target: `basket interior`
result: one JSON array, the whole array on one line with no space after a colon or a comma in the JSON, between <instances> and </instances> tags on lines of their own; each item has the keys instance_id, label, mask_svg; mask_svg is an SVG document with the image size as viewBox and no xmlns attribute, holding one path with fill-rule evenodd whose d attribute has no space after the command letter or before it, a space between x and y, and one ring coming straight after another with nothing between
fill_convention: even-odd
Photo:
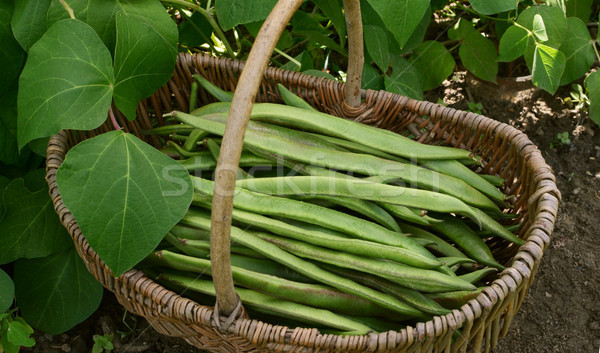
<instances>
[{"instance_id":1,"label":"basket interior","mask_svg":"<svg viewBox=\"0 0 600 353\"><path fill-rule=\"evenodd\" d=\"M344 89L341 83L282 70L269 68L264 76L256 102L281 102L276 84L281 82L320 111L387 129L427 144L438 144L466 149L481 157L484 163L478 172L497 175L507 180L502 187L505 193L513 196L511 204L505 212L519 215L515 219L504 221L506 225L519 224L516 235L530 241L520 249L501 239L488 240L488 244L497 260L504 265L512 267L503 274L519 277L513 270L524 271L528 277L521 275L523 282L530 282L548 242L556 216L558 194L552 173L535 147L525 135L512 127L473 113L463 112L428 102L417 101L383 91L363 91L364 104L358 108L351 108L344 104ZM183 301L183 307L173 309L173 294L135 271L128 272L119 279L115 279L87 243L72 218L60 216L74 238L80 254L90 270L104 286L117 294L118 299L127 309L144 316L161 332L184 337L193 344L207 348L213 343L211 333L201 332L187 323L201 323L210 327L210 307L197 311L192 301ZM157 148L163 147L158 137L142 134L145 130L166 124L162 115L173 110L188 111L192 74L199 73L223 89L233 91L243 66L243 62L198 55L180 54L174 75L170 81L152 96L141 102L137 109L137 119L129 121L113 106L118 123L126 131L136 135ZM248 320L238 320L237 325L251 325L247 327L235 327L236 332L251 329L254 334L253 344L263 347L274 344L262 337L267 330L269 338L277 337L277 347L287 346L291 342L300 342L318 334L310 330L298 331ZM112 124L109 120L94 131L66 131L61 134L68 148L87 138L112 130ZM423 326L424 331L442 332L454 326L460 327L462 323L452 323L449 318L438 318L441 329ZM397 332L392 341L412 342L410 337L417 334L409 328ZM215 101L212 97L200 88L197 101L200 106ZM504 307L496 316L504 315L498 322L509 323L510 316ZM462 310L458 315L468 323L469 315ZM347 342L354 340L363 346L369 342L351 338ZM487 297L478 301L488 300L494 294L486 293ZM517 298L515 302L518 310L521 299ZM58 190L51 188L51 193L57 194ZM483 315L474 311L474 317ZM386 336L385 340L389 344L391 338ZM260 335L256 330L266 330ZM439 343L448 338L439 338Z\"/></svg>"}]
</instances>

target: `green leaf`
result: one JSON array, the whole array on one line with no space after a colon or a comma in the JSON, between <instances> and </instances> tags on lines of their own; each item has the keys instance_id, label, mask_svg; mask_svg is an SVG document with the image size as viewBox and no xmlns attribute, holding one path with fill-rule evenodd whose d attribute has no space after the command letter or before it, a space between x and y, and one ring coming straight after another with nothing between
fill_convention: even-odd
<instances>
[{"instance_id":1,"label":"green leaf","mask_svg":"<svg viewBox=\"0 0 600 353\"><path fill-rule=\"evenodd\" d=\"M440 85L454 70L455 62L452 56L444 46L444 45L436 41L425 41L417 47L414 50L413 54L410 59L410 63L419 71L423 79L421 88L424 90L432 89Z\"/></svg>"},{"instance_id":2,"label":"green leaf","mask_svg":"<svg viewBox=\"0 0 600 353\"><path fill-rule=\"evenodd\" d=\"M299 11L292 17L293 34L306 36L308 38L312 41L323 45L340 53L346 55L345 50L337 43L328 36L332 33L323 27L317 22L311 18L309 14Z\"/></svg>"},{"instance_id":3,"label":"green leaf","mask_svg":"<svg viewBox=\"0 0 600 353\"><path fill-rule=\"evenodd\" d=\"M52 201L49 196L47 187L39 191L31 193L25 186L23 179L14 179L5 189L2 196L5 212L5 216L0 223L0 232L3 244L0 248L0 264L8 263L23 257L29 258L42 257L64 249L70 244L70 239L55 212Z\"/></svg>"},{"instance_id":4,"label":"green leaf","mask_svg":"<svg viewBox=\"0 0 600 353\"><path fill-rule=\"evenodd\" d=\"M213 31L211 25L205 17L198 12L194 12L190 18L188 18L177 26L179 33L179 40L181 44L191 48L200 46L211 41L211 36Z\"/></svg>"},{"instance_id":5,"label":"green leaf","mask_svg":"<svg viewBox=\"0 0 600 353\"><path fill-rule=\"evenodd\" d=\"M544 24L552 24L545 27L546 33L548 39L544 44L557 49L563 41L567 30L567 23L564 13L559 8L542 5L527 8L518 16L517 23L518 23L531 31L536 31L535 19L541 17Z\"/></svg>"},{"instance_id":6,"label":"green leaf","mask_svg":"<svg viewBox=\"0 0 600 353\"><path fill-rule=\"evenodd\" d=\"M591 38L590 34L585 23L578 18L574 17L567 18L568 27L567 40L565 40L559 49L566 56L566 64L565 69L559 85L565 85L585 75L595 61L594 43Z\"/></svg>"},{"instance_id":7,"label":"green leaf","mask_svg":"<svg viewBox=\"0 0 600 353\"><path fill-rule=\"evenodd\" d=\"M543 44L537 44L535 50L532 73L532 80L535 85L545 90L551 94L554 94L558 88L560 80L565 68L565 64L566 60L564 54L559 51L558 50Z\"/></svg>"},{"instance_id":8,"label":"green leaf","mask_svg":"<svg viewBox=\"0 0 600 353\"><path fill-rule=\"evenodd\" d=\"M589 114L590 119L598 125L600 126L600 71L596 71L589 74L585 79L584 84L588 93L588 97L590 101Z\"/></svg>"},{"instance_id":9,"label":"green leaf","mask_svg":"<svg viewBox=\"0 0 600 353\"><path fill-rule=\"evenodd\" d=\"M473 24L467 20L463 18L459 18L459 19L453 26L449 28L447 34L450 40L461 40L463 39L475 31Z\"/></svg>"},{"instance_id":10,"label":"green leaf","mask_svg":"<svg viewBox=\"0 0 600 353\"><path fill-rule=\"evenodd\" d=\"M592 9L593 0L566 0L566 17L577 17L586 23L590 20Z\"/></svg>"},{"instance_id":11,"label":"green leaf","mask_svg":"<svg viewBox=\"0 0 600 353\"><path fill-rule=\"evenodd\" d=\"M186 212L191 201L193 192L189 175L180 164L142 141L133 135L118 131L112 131L84 141L70 150L57 173L57 184L66 207L71 211L91 246L116 276L125 272L141 260L155 248L170 228L178 222Z\"/></svg>"},{"instance_id":12,"label":"green leaf","mask_svg":"<svg viewBox=\"0 0 600 353\"><path fill-rule=\"evenodd\" d=\"M525 54L530 34L526 29L515 25L512 25L507 29L502 37L501 37L499 45L499 56L497 61L502 62L510 62L515 60Z\"/></svg>"},{"instance_id":13,"label":"green leaf","mask_svg":"<svg viewBox=\"0 0 600 353\"><path fill-rule=\"evenodd\" d=\"M484 15L491 15L515 9L517 8L519 0L470 0L471 7L477 12Z\"/></svg>"},{"instance_id":14,"label":"green leaf","mask_svg":"<svg viewBox=\"0 0 600 353\"><path fill-rule=\"evenodd\" d=\"M368 0L369 3L381 18L385 26L395 37L401 48L406 44L408 40L424 17L430 4L430 0Z\"/></svg>"},{"instance_id":15,"label":"green leaf","mask_svg":"<svg viewBox=\"0 0 600 353\"><path fill-rule=\"evenodd\" d=\"M384 76L385 88L386 90L391 92L400 94L414 99L421 100L423 99L423 93L421 89L421 83L422 79L418 70L406 60L399 56L395 56L392 62L392 72L390 76Z\"/></svg>"},{"instance_id":16,"label":"green leaf","mask_svg":"<svg viewBox=\"0 0 600 353\"><path fill-rule=\"evenodd\" d=\"M485 37L477 31L473 31L472 33L467 35L464 40L459 49L459 55L465 67L478 78L495 83L498 70L496 47L492 41Z\"/></svg>"},{"instance_id":17,"label":"green leaf","mask_svg":"<svg viewBox=\"0 0 600 353\"><path fill-rule=\"evenodd\" d=\"M384 79L380 72L375 68L368 63L365 62L363 67L361 85L362 89L380 90L384 90Z\"/></svg>"},{"instance_id":18,"label":"green leaf","mask_svg":"<svg viewBox=\"0 0 600 353\"><path fill-rule=\"evenodd\" d=\"M266 19L268 15L278 1L276 0L217 0L215 3L217 17L222 28L226 31L238 25L262 20Z\"/></svg>"},{"instance_id":19,"label":"green leaf","mask_svg":"<svg viewBox=\"0 0 600 353\"><path fill-rule=\"evenodd\" d=\"M543 42L548 41L548 36L546 31L546 27L544 23L543 19L540 14L535 14L533 20L533 33L535 37L539 40Z\"/></svg>"},{"instance_id":20,"label":"green leaf","mask_svg":"<svg viewBox=\"0 0 600 353\"><path fill-rule=\"evenodd\" d=\"M0 268L0 314L5 312L11 307L14 300L14 285L12 280L10 276Z\"/></svg>"},{"instance_id":21,"label":"green leaf","mask_svg":"<svg viewBox=\"0 0 600 353\"><path fill-rule=\"evenodd\" d=\"M16 82L10 86L5 94L0 94L0 118L0 148L0 161L8 165L17 164L21 163L29 157L30 152L27 148L19 152L17 137L17 90L18 86Z\"/></svg>"},{"instance_id":22,"label":"green leaf","mask_svg":"<svg viewBox=\"0 0 600 353\"><path fill-rule=\"evenodd\" d=\"M378 67L385 73L389 67L389 54L388 39L386 30L378 26L370 25L366 25L364 28L364 40L367 51Z\"/></svg>"},{"instance_id":23,"label":"green leaf","mask_svg":"<svg viewBox=\"0 0 600 353\"><path fill-rule=\"evenodd\" d=\"M313 1L326 17L330 19L338 34L340 39L340 45L344 48L346 37L347 29L341 0L313 0Z\"/></svg>"},{"instance_id":24,"label":"green leaf","mask_svg":"<svg viewBox=\"0 0 600 353\"><path fill-rule=\"evenodd\" d=\"M35 340L30 337L33 333L33 329L29 326L20 321L13 321L9 323L7 334L7 339L12 343L19 346L27 347L31 347L35 344Z\"/></svg>"},{"instance_id":25,"label":"green leaf","mask_svg":"<svg viewBox=\"0 0 600 353\"><path fill-rule=\"evenodd\" d=\"M16 83L24 61L25 56L25 52L21 47L14 37L10 24L13 13L12 1L5 1L0 3L0 44L0 68L0 82L3 82L0 86L0 95L3 95L12 88L14 82Z\"/></svg>"},{"instance_id":26,"label":"green leaf","mask_svg":"<svg viewBox=\"0 0 600 353\"><path fill-rule=\"evenodd\" d=\"M70 249L44 258L20 260L15 263L14 279L16 292L16 298L22 316L31 326L50 334L59 334L71 328L84 320L98 308L101 301L103 290L101 285L88 271L76 252L75 247L71 245Z\"/></svg>"},{"instance_id":27,"label":"green leaf","mask_svg":"<svg viewBox=\"0 0 600 353\"><path fill-rule=\"evenodd\" d=\"M47 28L46 16L52 0L16 0L15 2L14 13L11 21L14 37L27 52L31 48L34 43L42 37Z\"/></svg>"},{"instance_id":28,"label":"green leaf","mask_svg":"<svg viewBox=\"0 0 600 353\"><path fill-rule=\"evenodd\" d=\"M168 81L173 74L177 53L178 31L176 26L158 0L154 6L145 5L141 13L137 7L131 6L122 6L122 10L116 15L117 43L115 48L114 63L115 80L114 95L115 105L131 120L135 119L137 106L141 100L149 96Z\"/></svg>"},{"instance_id":29,"label":"green leaf","mask_svg":"<svg viewBox=\"0 0 600 353\"><path fill-rule=\"evenodd\" d=\"M20 149L31 140L56 134L61 129L74 129L89 130L97 127L105 121L110 104L114 81L111 56L106 47L91 27L81 21L68 19L58 22L48 29L45 35L30 49L28 58L19 81L18 110L18 137Z\"/></svg>"},{"instance_id":30,"label":"green leaf","mask_svg":"<svg viewBox=\"0 0 600 353\"><path fill-rule=\"evenodd\" d=\"M391 51L396 54L405 54L412 50L417 46L423 42L427 33L427 29L432 19L432 10L430 6L426 11L424 16L415 29L404 45L401 50L394 50L394 46L398 46L398 44L391 33L388 36L390 39L391 44L390 45Z\"/></svg>"},{"instance_id":31,"label":"green leaf","mask_svg":"<svg viewBox=\"0 0 600 353\"><path fill-rule=\"evenodd\" d=\"M0 345L2 346L3 352L4 353L19 353L21 349L19 345L16 345L9 341L6 334L1 334L3 335L0 335ZM2 330L0 330L0 334L7 331L8 331L9 321L5 320L0 322L2 325Z\"/></svg>"}]
</instances>

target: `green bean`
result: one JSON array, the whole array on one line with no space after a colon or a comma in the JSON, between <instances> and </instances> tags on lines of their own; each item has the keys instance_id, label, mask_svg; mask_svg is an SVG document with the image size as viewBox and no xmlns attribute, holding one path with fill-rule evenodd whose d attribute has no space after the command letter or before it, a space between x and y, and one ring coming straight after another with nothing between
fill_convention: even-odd
<instances>
[{"instance_id":1,"label":"green bean","mask_svg":"<svg viewBox=\"0 0 600 353\"><path fill-rule=\"evenodd\" d=\"M481 174L480 176L486 180L493 185L497 187L499 187L503 185L504 183L504 179L498 176L494 175Z\"/></svg>"},{"instance_id":2,"label":"green bean","mask_svg":"<svg viewBox=\"0 0 600 353\"><path fill-rule=\"evenodd\" d=\"M187 150L186 150L177 143L172 141L167 141L167 146L173 147L181 157L192 157L200 155L203 155L203 152L191 152Z\"/></svg>"},{"instance_id":3,"label":"green bean","mask_svg":"<svg viewBox=\"0 0 600 353\"><path fill-rule=\"evenodd\" d=\"M399 231L399 227L397 223L390 214L373 202L350 197L335 197L324 195L315 195L313 196L297 196L296 199L303 200L309 200L313 198L328 201L354 211L374 221L387 228L395 231ZM353 177L342 173L316 166L307 165L302 163L292 161L271 153L267 154L262 154L258 151L257 155L270 159L304 175L327 176L337 176L347 178L353 178Z\"/></svg>"},{"instance_id":4,"label":"green bean","mask_svg":"<svg viewBox=\"0 0 600 353\"><path fill-rule=\"evenodd\" d=\"M401 224L401 229L405 232L411 234L415 237L428 240L432 242L433 244L427 247L435 251L440 254L448 257L452 257L465 258L468 256L455 247L439 237L421 228L412 225L406 224Z\"/></svg>"},{"instance_id":5,"label":"green bean","mask_svg":"<svg viewBox=\"0 0 600 353\"><path fill-rule=\"evenodd\" d=\"M357 199L346 197L339 197L323 195L316 195L312 196L299 196L295 199L309 201L312 199L318 199L328 201L356 212L368 218L393 231L400 232L400 228L397 223L389 213L375 203L365 200Z\"/></svg>"},{"instance_id":6,"label":"green bean","mask_svg":"<svg viewBox=\"0 0 600 353\"><path fill-rule=\"evenodd\" d=\"M228 113L231 106L229 102L213 102L200 107L191 112L190 114L199 116L218 113L223 113L227 114Z\"/></svg>"},{"instance_id":7,"label":"green bean","mask_svg":"<svg viewBox=\"0 0 600 353\"><path fill-rule=\"evenodd\" d=\"M476 298L482 291L483 287L479 287L473 291L458 291L442 293L427 294L425 295L438 303L444 307L450 309L457 309L461 307L471 300Z\"/></svg>"},{"instance_id":8,"label":"green bean","mask_svg":"<svg viewBox=\"0 0 600 353\"><path fill-rule=\"evenodd\" d=\"M248 270L240 267L232 266L232 275L235 285L245 287L261 293L318 308L330 310L340 314L385 316L389 315L389 311L365 299L339 291L327 286L319 284L311 284L292 281L274 276ZM203 274L211 275L211 264L209 260L196 258L163 250L155 253L151 257L157 263L177 270Z\"/></svg>"},{"instance_id":9,"label":"green bean","mask_svg":"<svg viewBox=\"0 0 600 353\"><path fill-rule=\"evenodd\" d=\"M480 237L485 238L489 237L494 235L494 233L489 230L484 230L477 230L476 232ZM518 230L521 226L521 224L516 224L512 225L509 225L503 226L506 230L512 233Z\"/></svg>"},{"instance_id":10,"label":"green bean","mask_svg":"<svg viewBox=\"0 0 600 353\"><path fill-rule=\"evenodd\" d=\"M464 181L495 201L501 204L504 200L504 196L501 191L491 184L480 175L474 172L456 160L421 160L417 163L437 172L460 179ZM370 147L363 144L338 138L314 134L314 135L352 151L360 153L370 154L382 158L405 163L411 163L405 159L396 156Z\"/></svg>"},{"instance_id":11,"label":"green bean","mask_svg":"<svg viewBox=\"0 0 600 353\"><path fill-rule=\"evenodd\" d=\"M306 258L342 267L354 269L376 275L385 278L409 288L425 292L436 292L454 290L468 290L475 287L455 277L451 277L435 271L408 266L403 264L366 258L362 258L351 254L334 251L309 244L293 240L262 232L253 232L254 235L300 257Z\"/></svg>"},{"instance_id":12,"label":"green bean","mask_svg":"<svg viewBox=\"0 0 600 353\"><path fill-rule=\"evenodd\" d=\"M301 98L290 91L284 86L280 83L278 83L277 86L279 92L284 102L288 105L296 107L313 111L317 111L317 110Z\"/></svg>"},{"instance_id":13,"label":"green bean","mask_svg":"<svg viewBox=\"0 0 600 353\"><path fill-rule=\"evenodd\" d=\"M373 258L385 259L400 262L408 265L425 268L435 268L443 265L435 257L428 253L425 255L409 250L382 244L356 239L339 237L322 232L303 228L281 221L263 216L258 214L237 209L233 209L233 219L239 222L263 229L268 231L311 244L358 255ZM202 201L202 206L210 208L210 204Z\"/></svg>"},{"instance_id":14,"label":"green bean","mask_svg":"<svg viewBox=\"0 0 600 353\"><path fill-rule=\"evenodd\" d=\"M435 315L447 315L449 311L427 296L420 292L400 285L385 279L366 273L354 270L326 264L322 264L323 268L329 271L362 284L368 286L395 297L424 312Z\"/></svg>"},{"instance_id":15,"label":"green bean","mask_svg":"<svg viewBox=\"0 0 600 353\"><path fill-rule=\"evenodd\" d=\"M483 242L479 236L475 233L462 221L452 216L439 214L437 217L443 220L445 222L431 224L430 227L450 239L455 243L471 258L482 264L502 270L504 267L495 260L488 246Z\"/></svg>"},{"instance_id":16,"label":"green bean","mask_svg":"<svg viewBox=\"0 0 600 353\"><path fill-rule=\"evenodd\" d=\"M257 251L267 257L304 275L320 282L331 286L343 292L356 295L364 299L370 300L381 306L407 316L414 317L424 317L422 312L408 305L389 295L384 294L372 289L326 271L311 263L303 260L282 250L276 246L240 229L232 226L230 234L232 241L246 246ZM198 227L202 229L209 230L211 225L210 216L203 212L199 212L195 210L191 210L183 218L181 222L188 225Z\"/></svg>"},{"instance_id":17,"label":"green bean","mask_svg":"<svg viewBox=\"0 0 600 353\"><path fill-rule=\"evenodd\" d=\"M308 222L339 231L358 238L388 245L399 246L416 252L423 253L424 248L400 233L394 232L372 222L337 211L300 201L257 193L240 188L235 188L234 207L244 210L267 215L283 217ZM202 194L212 196L214 182L192 176L193 187Z\"/></svg>"},{"instance_id":18,"label":"green bean","mask_svg":"<svg viewBox=\"0 0 600 353\"><path fill-rule=\"evenodd\" d=\"M453 160L433 160L429 161L425 161L419 162L424 166L441 173L455 177L464 181L487 196L494 201L501 204L505 201L505 196L501 191L481 176L457 161Z\"/></svg>"},{"instance_id":19,"label":"green bean","mask_svg":"<svg viewBox=\"0 0 600 353\"><path fill-rule=\"evenodd\" d=\"M191 112L197 108L197 103L198 87L198 83L196 82L192 82L191 87L190 95L189 110Z\"/></svg>"},{"instance_id":20,"label":"green bean","mask_svg":"<svg viewBox=\"0 0 600 353\"><path fill-rule=\"evenodd\" d=\"M276 122L337 137L345 138L352 141L363 141L371 147L390 153L400 155L406 158L419 160L424 159L455 159L459 158L472 159L469 151L449 147L425 145L387 130L373 127L327 114L293 107L267 103L253 105L251 119Z\"/></svg>"},{"instance_id":21,"label":"green bean","mask_svg":"<svg viewBox=\"0 0 600 353\"><path fill-rule=\"evenodd\" d=\"M442 257L438 258L442 263L449 267L452 267L458 264L469 263L476 263L476 261L467 257Z\"/></svg>"},{"instance_id":22,"label":"green bean","mask_svg":"<svg viewBox=\"0 0 600 353\"><path fill-rule=\"evenodd\" d=\"M142 132L147 135L169 135L175 133L189 134L195 129L194 127L186 124L172 124L158 127Z\"/></svg>"},{"instance_id":23,"label":"green bean","mask_svg":"<svg viewBox=\"0 0 600 353\"><path fill-rule=\"evenodd\" d=\"M524 244L523 239L517 237L499 223L497 222L491 217L481 210L476 208L471 207L472 211L477 215L477 219L483 224L483 228L487 229L497 236L515 244L520 246Z\"/></svg>"},{"instance_id":24,"label":"green bean","mask_svg":"<svg viewBox=\"0 0 600 353\"><path fill-rule=\"evenodd\" d=\"M403 220L425 226L429 225L429 219L418 215L410 210L409 208L405 206L387 203L380 203L380 205L394 216Z\"/></svg>"},{"instance_id":25,"label":"green bean","mask_svg":"<svg viewBox=\"0 0 600 353\"><path fill-rule=\"evenodd\" d=\"M307 145L288 139L268 133L264 133L256 130L247 129L244 140L247 145L263 151L270 151L295 160L310 164L341 170L345 170L369 175L390 174L407 182L432 190L438 189L442 192L456 197L472 205L497 211L495 204L485 196L462 181L418 166L391 161L368 155L364 155L326 149ZM212 133L223 135L227 116L216 114L199 117L179 112L172 113L179 119L196 127L204 129Z\"/></svg>"},{"instance_id":26,"label":"green bean","mask_svg":"<svg viewBox=\"0 0 600 353\"><path fill-rule=\"evenodd\" d=\"M197 146L197 143L208 135L208 133L200 129L194 129L190 134L186 140L184 144L183 149L189 152L193 151Z\"/></svg>"},{"instance_id":27,"label":"green bean","mask_svg":"<svg viewBox=\"0 0 600 353\"><path fill-rule=\"evenodd\" d=\"M188 171L201 170L214 170L217 163L209 151L200 151L202 152L197 152L192 156L186 159L180 160L179 161ZM271 167L275 165L270 161L257 156L251 152L243 151L241 157L239 167L259 167L257 166Z\"/></svg>"},{"instance_id":28,"label":"green bean","mask_svg":"<svg viewBox=\"0 0 600 353\"><path fill-rule=\"evenodd\" d=\"M292 318L310 325L324 325L342 330L347 334L352 335L362 335L367 334L373 331L370 327L323 309L319 309L266 295L248 289L238 288L235 290L244 304L259 311L265 311L270 314L279 315L285 318ZM204 294L215 296L215 292L213 282L208 280L202 280L187 276L169 274L165 274L160 276L159 280L165 281L176 284L187 289L197 291Z\"/></svg>"},{"instance_id":29,"label":"green bean","mask_svg":"<svg viewBox=\"0 0 600 353\"><path fill-rule=\"evenodd\" d=\"M218 162L220 151L220 147L214 140L210 139L209 138L206 142L207 147L212 156L213 156L214 160ZM237 169L237 174L236 179L251 179L254 177L253 176L249 174L239 167Z\"/></svg>"},{"instance_id":30,"label":"green bean","mask_svg":"<svg viewBox=\"0 0 600 353\"><path fill-rule=\"evenodd\" d=\"M448 195L422 190L374 183L358 179L353 179L317 176L291 176L293 177L267 178L237 181L236 186L265 194L284 195L324 195L352 197L380 202L385 202L446 213L453 212L467 216L476 222L480 221L475 215L474 208L469 207L459 200Z\"/></svg>"},{"instance_id":31,"label":"green bean","mask_svg":"<svg viewBox=\"0 0 600 353\"><path fill-rule=\"evenodd\" d=\"M493 268L481 268L483 269L476 270L459 276L459 279L460 278L470 283L474 284L482 279L488 275L497 272L497 269Z\"/></svg>"},{"instance_id":32,"label":"green bean","mask_svg":"<svg viewBox=\"0 0 600 353\"><path fill-rule=\"evenodd\" d=\"M213 84L201 75L195 74L191 76L210 94L217 99L222 102L231 102L233 99L233 92L225 91Z\"/></svg>"}]
</instances>

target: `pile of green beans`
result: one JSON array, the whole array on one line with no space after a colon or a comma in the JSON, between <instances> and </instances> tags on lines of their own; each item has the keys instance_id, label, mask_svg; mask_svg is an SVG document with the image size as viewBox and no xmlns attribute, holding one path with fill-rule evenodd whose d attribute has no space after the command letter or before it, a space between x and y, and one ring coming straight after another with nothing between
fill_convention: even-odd
<instances>
[{"instance_id":1,"label":"pile of green beans","mask_svg":"<svg viewBox=\"0 0 600 353\"><path fill-rule=\"evenodd\" d=\"M245 136L244 148L237 173L231 234L232 274L237 293L252 316L283 324L318 328L323 332L353 335L395 329L447 313L476 297L504 266L495 259L485 240L496 236L517 247L524 242L511 232L518 228L517 220L503 212L510 209L509 201L499 188L504 181L497 176L476 174L480 161L466 150L421 144L397 134L319 112L280 84L280 94L286 104L255 103ZM138 266L166 286L196 295L201 301L216 294L211 280L210 245L210 210L214 187L213 179L232 94L225 92L199 76L193 76L200 86L221 101L196 109L192 101L189 114L175 111L169 115L179 122L146 132L164 138L164 153L177 159L190 172L194 189L193 203L185 217L167 234L160 246Z\"/></svg>"}]
</instances>

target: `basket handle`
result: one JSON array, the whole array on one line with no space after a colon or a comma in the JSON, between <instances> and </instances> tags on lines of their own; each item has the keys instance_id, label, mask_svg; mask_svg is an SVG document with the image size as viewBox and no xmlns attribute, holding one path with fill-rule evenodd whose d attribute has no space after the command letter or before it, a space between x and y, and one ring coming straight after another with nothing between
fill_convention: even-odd
<instances>
[{"instance_id":1,"label":"basket handle","mask_svg":"<svg viewBox=\"0 0 600 353\"><path fill-rule=\"evenodd\" d=\"M235 91L228 118L216 169L213 199L212 204L210 245L212 273L216 294L215 316L217 320L219 313L228 316L239 311L241 303L234 289L230 258L230 235L236 174L240 159L244 136L250 116L253 104L270 57L281 34L295 12L304 0L279 0L265 21L255 40ZM362 25L359 0L344 0L349 41L349 59L346 92L346 104L355 108L361 104L360 87L361 76L364 59L363 52ZM221 324L216 320L217 325Z\"/></svg>"}]
</instances>

